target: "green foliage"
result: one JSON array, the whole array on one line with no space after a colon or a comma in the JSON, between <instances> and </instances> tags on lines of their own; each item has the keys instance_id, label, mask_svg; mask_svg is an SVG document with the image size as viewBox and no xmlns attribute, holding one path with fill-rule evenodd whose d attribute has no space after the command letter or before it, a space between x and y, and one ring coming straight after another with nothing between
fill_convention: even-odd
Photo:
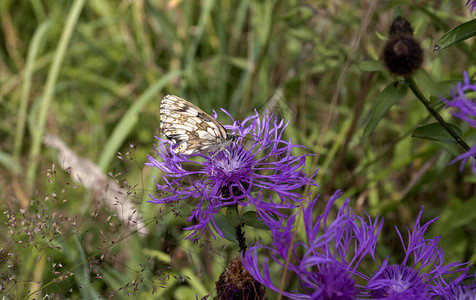
<instances>
[{"instance_id":1,"label":"green foliage","mask_svg":"<svg viewBox=\"0 0 476 300\"><path fill-rule=\"evenodd\" d=\"M269 229L262 220L259 220L256 215L256 212L250 211L248 211L241 216L240 220L245 224L258 229L269 230Z\"/></svg>"},{"instance_id":2,"label":"green foliage","mask_svg":"<svg viewBox=\"0 0 476 300\"><path fill-rule=\"evenodd\" d=\"M392 83L383 90L375 100L375 104L373 109L369 120L364 130L363 135L366 139L377 126L380 121L391 107L397 104L406 94L408 89L406 85L401 83Z\"/></svg>"},{"instance_id":3,"label":"green foliage","mask_svg":"<svg viewBox=\"0 0 476 300\"><path fill-rule=\"evenodd\" d=\"M234 243L238 243L237 239L236 238L236 231L234 222L222 214L217 214L215 218L214 218L218 229L222 232L226 239Z\"/></svg>"},{"instance_id":4,"label":"green foliage","mask_svg":"<svg viewBox=\"0 0 476 300\"><path fill-rule=\"evenodd\" d=\"M472 37L476 36L476 20L471 20L469 21L457 26L449 31L439 38L439 39L435 44L434 50L441 50L451 46L457 43Z\"/></svg>"},{"instance_id":5,"label":"green foliage","mask_svg":"<svg viewBox=\"0 0 476 300\"><path fill-rule=\"evenodd\" d=\"M425 108L400 80L388 74L379 60L395 8L413 22L416 40L439 39L424 49L423 69L415 74L415 81L432 104L472 146L476 140L474 132L442 109L439 96L451 96L451 87L475 61L474 19L469 21L469 9L463 7L465 1L428 2L410 8L407 1L392 1L373 10L362 3L320 1L303 4L299 1L211 1L83 1L5 1L0 4L0 119L0 241L0 295L8 300L33 297L82 298L195 299L212 292L215 283L228 262L239 255L235 234L236 223L243 222L247 242L269 244L268 232L252 211L228 219L224 213L214 218L229 240L214 239L207 233L198 244L185 240L187 233L180 229L189 226L190 204L179 204L169 207L149 203L150 195L158 196L153 180L162 180L160 172L144 165L148 154L154 155L154 136L158 135L160 99L167 94L175 94L192 102L207 112L223 107L237 119L243 119L257 109L262 113L269 107L269 99L279 92L281 104L274 111L288 118L290 125L285 132L286 138L307 147L303 152L317 154L307 160L306 171L310 173L319 168L317 179L319 188L308 192L320 193L323 200L330 190L342 189L357 212L378 213L386 219L376 259L380 262L390 253L403 253L394 228L410 226L423 204L425 221L441 215L441 220L431 228L433 236L441 234L445 256L450 260L475 260L474 247L476 237L475 182L468 168L461 175L457 165L447 164L463 151L458 144L442 144L427 140L450 141L433 122ZM91 161L126 192L123 197L136 209L133 215L142 217L139 228L120 216L127 206L125 201L112 204L100 200L95 190L83 186L87 176L78 179L58 155L61 150L42 144L46 133L58 136L79 157ZM269 300L277 295L268 290ZM436 44L441 51L432 52Z\"/></svg>"},{"instance_id":6,"label":"green foliage","mask_svg":"<svg viewBox=\"0 0 476 300\"><path fill-rule=\"evenodd\" d=\"M436 141L447 143L457 144L453 137L438 123L432 123L417 128L413 131L412 136L418 138L422 139L426 139ZM456 126L452 124L447 124L461 137L462 133L460 129Z\"/></svg>"}]
</instances>

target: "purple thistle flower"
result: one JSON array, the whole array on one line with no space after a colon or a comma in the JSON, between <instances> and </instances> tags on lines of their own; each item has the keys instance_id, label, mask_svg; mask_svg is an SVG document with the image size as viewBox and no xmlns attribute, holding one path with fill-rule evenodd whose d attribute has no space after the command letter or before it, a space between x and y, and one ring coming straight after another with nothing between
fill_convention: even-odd
<instances>
[{"instance_id":1,"label":"purple thistle flower","mask_svg":"<svg viewBox=\"0 0 476 300\"><path fill-rule=\"evenodd\" d=\"M396 265L386 265L386 261L381 269L372 277L366 288L371 291L370 295L372 299L430 299L429 293L426 285L423 280L419 275L418 272L411 268L406 266Z\"/></svg>"},{"instance_id":2,"label":"purple thistle flower","mask_svg":"<svg viewBox=\"0 0 476 300\"><path fill-rule=\"evenodd\" d=\"M469 6L471 7L470 11L473 12L473 11L476 7L476 0L468 0L466 4L465 5L465 6Z\"/></svg>"},{"instance_id":3,"label":"purple thistle flower","mask_svg":"<svg viewBox=\"0 0 476 300\"><path fill-rule=\"evenodd\" d=\"M406 255L400 265L387 265L388 257L387 257L376 273L370 278L366 287L371 297L377 299L430 299L441 294L441 290L450 284L455 285L459 285L467 276L466 274L469 269L468 263L454 262L447 265L443 265L444 258L442 248L437 246L441 236L426 240L423 236L430 225L438 219L436 218L420 227L420 220L423 210L423 206L411 232L407 227L408 235L408 244L406 247L398 228L397 231L403 246ZM455 278L448 278L450 274L461 274ZM413 264L409 266L407 265L410 258L413 258Z\"/></svg>"},{"instance_id":4,"label":"purple thistle flower","mask_svg":"<svg viewBox=\"0 0 476 300\"><path fill-rule=\"evenodd\" d=\"M475 129L476 127L476 99L471 99L464 94L472 92L476 92L476 85L472 84L471 83L467 72L464 72L464 78L463 83L458 83L456 87L452 92L452 100L444 99L443 97L442 101L446 103L446 107L451 107L457 109L457 111L453 110L452 115L466 122ZM453 163L457 161L461 161L460 170L461 172L464 168L464 166L469 159L471 159L471 164L473 172L476 177L476 163L474 158L476 154L476 142L467 152L459 156L449 163Z\"/></svg>"},{"instance_id":5,"label":"purple thistle flower","mask_svg":"<svg viewBox=\"0 0 476 300\"><path fill-rule=\"evenodd\" d=\"M271 230L273 238L273 247L267 247L258 243L248 249L242 258L244 266L257 281L278 293L281 289L271 281L267 257L261 265L258 261L258 250L264 250L270 252L273 260L279 265L286 268L288 273L293 273L297 276L299 285L297 290L289 291L282 291L283 295L292 299L353 299L357 294L358 290L353 276L364 277L357 269L363 258L367 255L373 256L378 235L383 224L377 217L374 221L367 215L368 223L363 217L354 215L347 206L350 200L346 200L338 212L334 221L330 222L328 218L333 204L342 193L338 190L328 202L325 212L314 220L312 211L318 199L310 200L307 207L303 209L303 217L307 241L292 243L294 234L293 225L296 215L291 216L283 227L284 220L274 221L270 219L264 219Z\"/></svg>"},{"instance_id":6,"label":"purple thistle flower","mask_svg":"<svg viewBox=\"0 0 476 300\"><path fill-rule=\"evenodd\" d=\"M212 154L199 153L188 156L174 153L171 149L172 145L171 141L155 137L159 142L156 150L160 160L156 159L149 155L149 161L147 165L159 168L163 173L164 183L155 182L160 193L169 195L161 198L151 197L153 203L166 203L193 200L190 217L186 221L196 220L197 224L184 229L192 231L191 236L199 235L193 239L199 239L203 233L212 224L220 236L225 237L214 221L214 215L219 212L220 208L232 205L254 206L258 215L267 212L279 216L284 216L277 209L298 207L302 196L298 193L299 189L305 185L317 185L313 178L315 173L310 177L303 170L307 155L291 155L292 150L304 147L282 139L283 132L288 124L278 120L268 113L261 117L257 113L247 118L243 122L235 121L227 112L223 110L233 121L233 125L224 126L227 130L231 130L239 137L228 148ZM265 195L270 192L275 193L278 197L270 197ZM251 135L252 139L247 140L246 135ZM217 117L215 112L213 118Z\"/></svg>"},{"instance_id":7,"label":"purple thistle flower","mask_svg":"<svg viewBox=\"0 0 476 300\"><path fill-rule=\"evenodd\" d=\"M475 275L468 275L469 263L455 262L445 265L442 250L438 243L441 237L426 240L423 236L428 228L437 218L432 220L421 226L420 221L423 210L423 206L411 232L408 228L408 244L404 243L401 233L397 230L406 255L400 265L388 265L388 256L372 276L368 276L360 268L361 261L367 257L376 262L374 255L378 236L383 226L383 220L377 217L373 221L367 214L365 218L354 215L348 207L349 199L345 201L332 222L328 219L332 205L342 193L338 190L330 200L324 213L314 220L311 212L318 198L312 200L303 211L306 241L293 241L294 235L293 225L297 215L290 216L286 224L281 220L264 219L271 231L273 238L272 247L256 244L242 254L242 260L246 270L261 284L279 293L280 291L277 279L273 282L269 269L269 258L284 269L285 268L288 275L295 275L298 281L298 285L295 290L280 292L289 299L353 299L360 296L369 299L433 299L438 296L444 299L456 299L453 295L474 295L475 284L463 285L466 280L476 279ZM262 263L257 260L262 254L257 251L269 253Z\"/></svg>"},{"instance_id":8,"label":"purple thistle flower","mask_svg":"<svg viewBox=\"0 0 476 300\"><path fill-rule=\"evenodd\" d=\"M472 276L468 276L468 279L473 282L465 286L464 284L456 285L453 283L451 283L447 286L440 289L438 295L442 299L447 300L472 299L476 299L476 278L473 274Z\"/></svg>"}]
</instances>

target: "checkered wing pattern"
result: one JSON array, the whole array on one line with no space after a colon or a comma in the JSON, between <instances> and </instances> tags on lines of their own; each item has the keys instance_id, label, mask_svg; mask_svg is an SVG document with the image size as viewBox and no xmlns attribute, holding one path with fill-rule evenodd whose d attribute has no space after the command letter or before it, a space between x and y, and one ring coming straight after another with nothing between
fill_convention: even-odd
<instances>
[{"instance_id":1,"label":"checkered wing pattern","mask_svg":"<svg viewBox=\"0 0 476 300\"><path fill-rule=\"evenodd\" d=\"M162 100L160 108L161 130L164 135L173 143L173 152L188 155L201 152L206 153L225 149L230 143L236 139L236 136L228 134L225 128L213 118L196 106L182 98L172 95L167 95Z\"/></svg>"}]
</instances>

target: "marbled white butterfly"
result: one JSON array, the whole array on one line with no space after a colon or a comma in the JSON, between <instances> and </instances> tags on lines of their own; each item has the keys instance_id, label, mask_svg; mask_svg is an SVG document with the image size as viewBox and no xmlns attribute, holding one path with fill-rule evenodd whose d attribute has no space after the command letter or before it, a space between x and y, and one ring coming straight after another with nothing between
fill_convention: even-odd
<instances>
[{"instance_id":1,"label":"marbled white butterfly","mask_svg":"<svg viewBox=\"0 0 476 300\"><path fill-rule=\"evenodd\" d=\"M225 149L229 145L237 139L237 135L228 134L225 128L213 118L196 106L182 98L172 95L167 95L162 100L160 108L161 130L164 135L173 143L173 152L188 155L200 152L214 152Z\"/></svg>"}]
</instances>

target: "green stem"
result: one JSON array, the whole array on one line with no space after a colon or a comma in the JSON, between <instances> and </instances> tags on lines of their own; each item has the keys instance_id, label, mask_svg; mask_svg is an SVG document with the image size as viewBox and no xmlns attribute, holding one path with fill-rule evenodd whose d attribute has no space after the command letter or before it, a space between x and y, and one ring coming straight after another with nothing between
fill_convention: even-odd
<instances>
[{"instance_id":1,"label":"green stem","mask_svg":"<svg viewBox=\"0 0 476 300\"><path fill-rule=\"evenodd\" d=\"M236 237L239 243L240 251L241 252L247 251L246 250L247 248L244 233L242 230L242 228L244 224L240 222L240 224L239 225L235 227L236 233Z\"/></svg>"},{"instance_id":2,"label":"green stem","mask_svg":"<svg viewBox=\"0 0 476 300\"><path fill-rule=\"evenodd\" d=\"M459 144L467 151L471 148L468 145L445 121L438 112L434 109L430 103L424 96L418 88L412 77L407 76L409 77L405 77L406 82L408 83L410 88L415 95L431 114L455 140Z\"/></svg>"}]
</instances>

